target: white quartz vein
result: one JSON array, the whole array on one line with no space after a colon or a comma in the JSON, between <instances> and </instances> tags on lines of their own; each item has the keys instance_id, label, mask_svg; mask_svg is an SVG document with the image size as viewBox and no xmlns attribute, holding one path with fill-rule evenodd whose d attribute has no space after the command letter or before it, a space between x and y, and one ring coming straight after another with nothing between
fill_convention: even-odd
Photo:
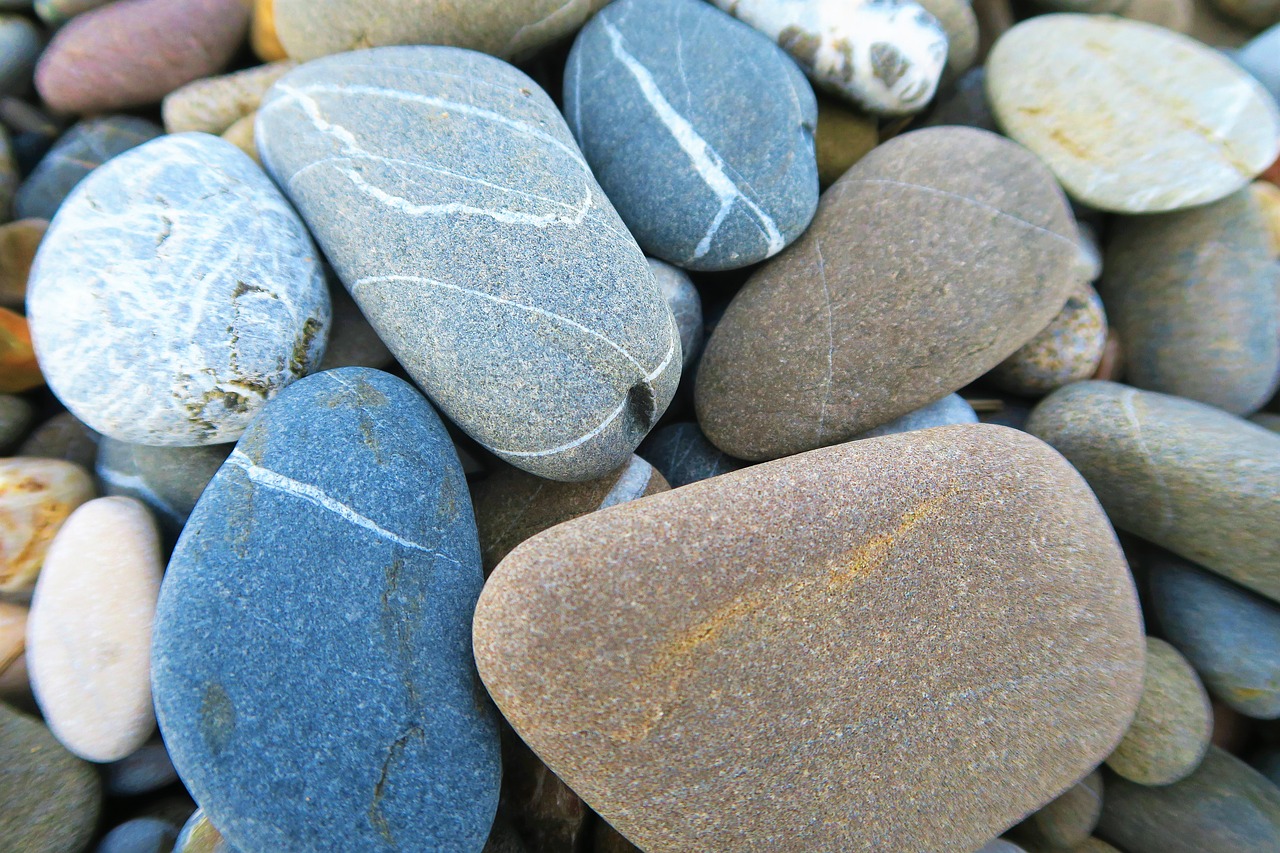
<instances>
[{"instance_id":1,"label":"white quartz vein","mask_svg":"<svg viewBox=\"0 0 1280 853\"><path fill-rule=\"evenodd\" d=\"M648 488L652 475L653 468L646 461L633 454L622 474L600 503L598 509L603 509L636 499Z\"/></svg>"},{"instance_id":2,"label":"white quartz vein","mask_svg":"<svg viewBox=\"0 0 1280 853\"><path fill-rule=\"evenodd\" d=\"M462 214L484 216L505 224L526 225L541 228L553 225L581 225L592 208L592 198L589 187L580 204L568 215L558 213L538 214L479 207L459 202L450 202L439 204L419 204L386 191L364 179L360 172L352 169L339 169L358 190L373 199L404 214L417 217Z\"/></svg>"},{"instance_id":3,"label":"white quartz vein","mask_svg":"<svg viewBox=\"0 0 1280 853\"><path fill-rule=\"evenodd\" d=\"M820 443L824 437L825 421L834 375L834 344L833 311L832 299L825 269L825 261L820 248L820 241L815 238L814 245L823 290L826 316L826 328L828 344L826 379L817 430L817 439Z\"/></svg>"}]
</instances>

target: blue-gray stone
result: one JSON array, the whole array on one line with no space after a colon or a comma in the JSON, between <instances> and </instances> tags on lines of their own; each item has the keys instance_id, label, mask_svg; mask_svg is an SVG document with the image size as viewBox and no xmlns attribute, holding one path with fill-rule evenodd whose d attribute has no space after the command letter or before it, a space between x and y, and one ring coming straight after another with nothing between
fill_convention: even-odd
<instances>
[{"instance_id":1,"label":"blue-gray stone","mask_svg":"<svg viewBox=\"0 0 1280 853\"><path fill-rule=\"evenodd\" d=\"M1280 24L1276 24L1257 35L1234 53L1233 58L1237 63L1263 84L1280 103Z\"/></svg>"},{"instance_id":2,"label":"blue-gray stone","mask_svg":"<svg viewBox=\"0 0 1280 853\"><path fill-rule=\"evenodd\" d=\"M232 446L225 444L196 447L155 447L127 443L104 437L99 443L95 473L106 495L132 497L146 504L154 512L168 533L176 535L182 528L204 489L230 453Z\"/></svg>"},{"instance_id":3,"label":"blue-gray stone","mask_svg":"<svg viewBox=\"0 0 1280 853\"><path fill-rule=\"evenodd\" d=\"M1240 713L1259 719L1280 719L1280 608L1267 600L1195 566L1169 553L1150 560L1149 588L1154 609L1167 640L1187 657L1212 693Z\"/></svg>"},{"instance_id":4,"label":"blue-gray stone","mask_svg":"<svg viewBox=\"0 0 1280 853\"><path fill-rule=\"evenodd\" d=\"M705 436L695 422L683 422L668 425L655 430L640 448L640 455L658 470L673 488L686 485L743 468L749 464L726 454L713 445Z\"/></svg>"},{"instance_id":5,"label":"blue-gray stone","mask_svg":"<svg viewBox=\"0 0 1280 853\"><path fill-rule=\"evenodd\" d=\"M678 326L683 356L682 363L686 373L694 364L701 351L704 339L704 328L700 294L688 274L679 268L658 259L648 258L649 264L660 289L670 308Z\"/></svg>"},{"instance_id":6,"label":"blue-gray stone","mask_svg":"<svg viewBox=\"0 0 1280 853\"><path fill-rule=\"evenodd\" d=\"M577 37L566 65L564 90L565 116L598 180L645 252L690 270L724 270L747 266L777 254L804 231L818 207L818 172L813 140L818 106L809 83L795 62L768 37L701 0L618 0L599 12Z\"/></svg>"},{"instance_id":7,"label":"blue-gray stone","mask_svg":"<svg viewBox=\"0 0 1280 853\"><path fill-rule=\"evenodd\" d=\"M36 63L44 44L44 38L39 28L26 16L0 13L0 96L13 97L24 95L30 90Z\"/></svg>"},{"instance_id":8,"label":"blue-gray stone","mask_svg":"<svg viewBox=\"0 0 1280 853\"><path fill-rule=\"evenodd\" d=\"M949 425L978 423L979 419L977 414L970 404L957 394L951 394L856 437L863 439Z\"/></svg>"},{"instance_id":9,"label":"blue-gray stone","mask_svg":"<svg viewBox=\"0 0 1280 853\"><path fill-rule=\"evenodd\" d=\"M151 792L167 786L177 781L178 777L162 741L158 737L124 758L104 766L103 782L106 795L116 797L130 797Z\"/></svg>"},{"instance_id":10,"label":"blue-gray stone","mask_svg":"<svg viewBox=\"0 0 1280 853\"><path fill-rule=\"evenodd\" d=\"M118 825L105 836L95 849L95 853L171 853L179 832L178 828L166 821L153 818L137 818Z\"/></svg>"},{"instance_id":11,"label":"blue-gray stone","mask_svg":"<svg viewBox=\"0 0 1280 853\"><path fill-rule=\"evenodd\" d=\"M475 674L471 650L471 618L482 583L477 535L465 478L448 435L433 409L410 384L374 369L347 368L315 374L290 386L261 412L202 496L180 538L162 586L153 645L153 685L160 728L178 773L215 826L236 849L281 853L327 849L370 851L481 851L496 810L500 775L500 748L496 717Z\"/></svg>"},{"instance_id":12,"label":"blue-gray stone","mask_svg":"<svg viewBox=\"0 0 1280 853\"><path fill-rule=\"evenodd\" d=\"M453 422L503 460L546 479L592 480L620 467L666 408L680 379L681 357L678 329L642 254L595 180L553 102L526 74L493 57L454 47L385 47L331 56L301 65L272 86L257 114L255 137L266 168L289 194L364 314L405 370Z\"/></svg>"},{"instance_id":13,"label":"blue-gray stone","mask_svg":"<svg viewBox=\"0 0 1280 853\"><path fill-rule=\"evenodd\" d=\"M1272 747L1262 751L1251 758L1250 763L1255 769L1270 780L1273 784L1280 785L1280 748Z\"/></svg>"}]
</instances>

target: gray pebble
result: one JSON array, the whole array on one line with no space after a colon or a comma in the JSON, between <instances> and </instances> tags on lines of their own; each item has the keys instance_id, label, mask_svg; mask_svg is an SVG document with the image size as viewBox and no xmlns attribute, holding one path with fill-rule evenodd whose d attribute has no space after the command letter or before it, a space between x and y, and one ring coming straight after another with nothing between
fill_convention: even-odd
<instances>
[{"instance_id":1,"label":"gray pebble","mask_svg":"<svg viewBox=\"0 0 1280 853\"><path fill-rule=\"evenodd\" d=\"M109 438L102 438L94 471L104 487L104 494L127 496L141 501L153 510L168 532L175 534L181 530L204 489L230 453L234 445L222 444L194 447L156 447L122 442Z\"/></svg>"},{"instance_id":2,"label":"gray pebble","mask_svg":"<svg viewBox=\"0 0 1280 853\"><path fill-rule=\"evenodd\" d=\"M673 488L696 482L743 468L747 463L726 454L709 442L696 423L687 422L667 425L655 431L640 448L640 455L657 469Z\"/></svg>"},{"instance_id":3,"label":"gray pebble","mask_svg":"<svg viewBox=\"0 0 1280 853\"><path fill-rule=\"evenodd\" d=\"M0 14L0 96L21 96L30 91L36 62L44 45L44 38L39 28L23 15Z\"/></svg>"},{"instance_id":4,"label":"gray pebble","mask_svg":"<svg viewBox=\"0 0 1280 853\"><path fill-rule=\"evenodd\" d=\"M179 832L178 828L168 822L154 818L138 818L118 825L107 834L95 849L95 853L171 853Z\"/></svg>"},{"instance_id":5,"label":"gray pebble","mask_svg":"<svg viewBox=\"0 0 1280 853\"><path fill-rule=\"evenodd\" d=\"M655 279L675 318L679 331L683 356L683 369L687 372L696 361L704 342L704 329L700 294L687 273L675 266L654 258L647 258Z\"/></svg>"},{"instance_id":6,"label":"gray pebble","mask_svg":"<svg viewBox=\"0 0 1280 853\"><path fill-rule=\"evenodd\" d=\"M957 394L951 394L936 401L857 436L858 440L949 425L978 423L979 419L972 406Z\"/></svg>"},{"instance_id":7,"label":"gray pebble","mask_svg":"<svg viewBox=\"0 0 1280 853\"><path fill-rule=\"evenodd\" d=\"M100 436L68 412L63 412L49 419L36 428L20 447L16 455L40 458L60 459L71 462L86 470L94 470Z\"/></svg>"},{"instance_id":8,"label":"gray pebble","mask_svg":"<svg viewBox=\"0 0 1280 853\"><path fill-rule=\"evenodd\" d=\"M176 782L178 778L162 740L156 738L128 756L104 766L103 782L106 795L116 797L130 797L152 792Z\"/></svg>"}]
</instances>

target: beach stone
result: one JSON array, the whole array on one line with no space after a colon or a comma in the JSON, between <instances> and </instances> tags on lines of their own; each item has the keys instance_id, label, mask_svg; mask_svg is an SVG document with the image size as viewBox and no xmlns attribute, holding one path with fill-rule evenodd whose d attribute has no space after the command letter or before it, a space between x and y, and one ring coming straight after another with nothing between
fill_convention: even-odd
<instances>
[{"instance_id":1,"label":"beach stone","mask_svg":"<svg viewBox=\"0 0 1280 853\"><path fill-rule=\"evenodd\" d=\"M1087 841L1096 827L1101 813L1104 797L1104 786L1101 774L1095 769L1065 792L1020 823L1011 833L1015 839L1029 844L1055 848L1069 848Z\"/></svg>"},{"instance_id":2,"label":"beach stone","mask_svg":"<svg viewBox=\"0 0 1280 853\"><path fill-rule=\"evenodd\" d=\"M101 112L137 107L159 102L165 95L192 81L219 73L231 59L247 32L250 10L245 0L118 0L76 16L56 33L35 67L35 85L42 98L55 111L73 113Z\"/></svg>"},{"instance_id":3,"label":"beach stone","mask_svg":"<svg viewBox=\"0 0 1280 853\"><path fill-rule=\"evenodd\" d=\"M274 24L274 0L252 0L253 9L250 30L250 43L255 54L265 62L273 62L287 59L288 55L279 40Z\"/></svg>"},{"instance_id":4,"label":"beach stone","mask_svg":"<svg viewBox=\"0 0 1280 853\"><path fill-rule=\"evenodd\" d=\"M987 93L1002 131L1040 156L1073 198L1097 209L1122 213L1151 213L1177 210L1216 201L1242 188L1273 161L1280 150L1280 111L1259 83L1225 57L1193 39L1155 25L1108 16L1073 14L1037 15L1013 27L994 47L987 61ZM1177 93L1166 98L1152 99L1151 92Z\"/></svg>"},{"instance_id":5,"label":"beach stone","mask_svg":"<svg viewBox=\"0 0 1280 853\"><path fill-rule=\"evenodd\" d=\"M336 278L330 278L330 290L333 320L329 343L320 366L321 370L352 366L376 368L385 368L394 361L393 356L364 316L356 302Z\"/></svg>"},{"instance_id":6,"label":"beach stone","mask_svg":"<svg viewBox=\"0 0 1280 853\"><path fill-rule=\"evenodd\" d=\"M103 776L104 790L109 797L132 797L153 792L166 787L178 781L178 777L162 741L156 737L129 755L105 766Z\"/></svg>"},{"instance_id":7,"label":"beach stone","mask_svg":"<svg viewBox=\"0 0 1280 853\"><path fill-rule=\"evenodd\" d=\"M992 370L986 378L996 387L1009 393L1033 397L1044 395L1070 383L1089 379L1095 374L1103 358L1108 332L1107 316L1100 296L1090 284L1083 284L1069 297L1062 309L1046 328Z\"/></svg>"},{"instance_id":8,"label":"beach stone","mask_svg":"<svg viewBox=\"0 0 1280 853\"><path fill-rule=\"evenodd\" d=\"M93 470L97 456L99 436L69 413L63 412L49 419L36 428L18 449L18 456L54 459L58 459L72 463L85 470Z\"/></svg>"},{"instance_id":9,"label":"beach stone","mask_svg":"<svg viewBox=\"0 0 1280 853\"><path fill-rule=\"evenodd\" d=\"M221 134L221 138L234 145L253 160L257 165L261 166L261 160L256 145L255 129L256 123L256 110L255 112L238 119Z\"/></svg>"},{"instance_id":10,"label":"beach stone","mask_svg":"<svg viewBox=\"0 0 1280 853\"><path fill-rule=\"evenodd\" d=\"M510 817L515 833L522 841L521 848L529 853L560 853L585 849L590 839L592 827L592 813L581 799L542 762L514 733L506 729L503 740L503 808Z\"/></svg>"},{"instance_id":11,"label":"beach stone","mask_svg":"<svg viewBox=\"0 0 1280 853\"><path fill-rule=\"evenodd\" d=\"M444 0L384 0L374 6L359 0L274 0L273 22L279 39L289 56L302 61L358 49L395 45L445 45L466 48L518 62L575 32L609 0L474 0L465 4Z\"/></svg>"},{"instance_id":12,"label":"beach stone","mask_svg":"<svg viewBox=\"0 0 1280 853\"><path fill-rule=\"evenodd\" d=\"M88 174L107 161L161 135L161 127L148 120L131 116L116 115L87 119L71 127L54 145L19 189L15 202L15 212L20 218L51 220L67 196Z\"/></svg>"},{"instance_id":13,"label":"beach stone","mask_svg":"<svg viewBox=\"0 0 1280 853\"><path fill-rule=\"evenodd\" d=\"M1110 319L1126 344L1126 378L1133 386L1197 400L1243 416L1257 410L1272 397L1280 377L1280 267L1276 266L1266 219L1251 191L1246 188L1217 203L1168 214L1120 219L1111 227L1105 261L1106 274L1099 286Z\"/></svg>"},{"instance_id":14,"label":"beach stone","mask_svg":"<svg viewBox=\"0 0 1280 853\"><path fill-rule=\"evenodd\" d=\"M104 437L100 442L94 470L107 495L130 497L142 502L154 513L167 531L175 535L180 531L207 485L233 449L233 445L225 444L196 447L155 447L121 442Z\"/></svg>"},{"instance_id":15,"label":"beach stone","mask_svg":"<svg viewBox=\"0 0 1280 853\"><path fill-rule=\"evenodd\" d=\"M1213 727L1213 716L1208 696L1193 666L1170 643L1148 636L1143 694L1134 720L1121 743L1107 759L1106 764L1116 773L1135 783L1147 785L1166 785L1183 779L1198 767L1209 745Z\"/></svg>"},{"instance_id":16,"label":"beach stone","mask_svg":"<svg viewBox=\"0 0 1280 853\"><path fill-rule=\"evenodd\" d=\"M1250 416L1250 421L1273 432L1280 432L1280 414L1268 413L1263 412Z\"/></svg>"},{"instance_id":17,"label":"beach stone","mask_svg":"<svg viewBox=\"0 0 1280 853\"><path fill-rule=\"evenodd\" d=\"M195 80L177 89L165 96L161 106L165 133L202 132L218 135L224 132L240 119L257 110L263 96L277 80L298 64L290 61L280 61L253 67L228 74Z\"/></svg>"},{"instance_id":18,"label":"beach stone","mask_svg":"<svg viewBox=\"0 0 1280 853\"><path fill-rule=\"evenodd\" d=\"M1280 719L1280 606L1170 555L1152 562L1150 583L1151 599L1165 636L1190 661L1211 692L1236 711L1256 719Z\"/></svg>"},{"instance_id":19,"label":"beach stone","mask_svg":"<svg viewBox=\"0 0 1280 853\"><path fill-rule=\"evenodd\" d=\"M48 222L41 219L25 219L0 225L0 306L21 310L24 306L30 269L40 243L48 227Z\"/></svg>"},{"instance_id":20,"label":"beach stone","mask_svg":"<svg viewBox=\"0 0 1280 853\"><path fill-rule=\"evenodd\" d=\"M299 850L330 846L339 832L344 850L480 850L488 833L499 793L500 751L497 722L474 674L469 638L470 617L482 583L479 548L465 478L447 433L430 405L407 383L376 370L348 368L316 374L290 386L259 415L200 499L176 547L162 586L154 635L152 679L158 720L172 760L190 793L232 845L248 850ZM248 554L268 554L273 571L265 572ZM227 590L235 590L235 607L227 608Z\"/></svg>"},{"instance_id":21,"label":"beach stone","mask_svg":"<svg viewBox=\"0 0 1280 853\"><path fill-rule=\"evenodd\" d=\"M841 177L844 173L878 144L878 125L875 119L860 112L833 98L819 94L817 98L817 124L814 136L815 151L820 188L824 190Z\"/></svg>"},{"instance_id":22,"label":"beach stone","mask_svg":"<svg viewBox=\"0 0 1280 853\"><path fill-rule=\"evenodd\" d=\"M36 63L44 44L44 38L40 29L26 16L14 14L0 14L0 96L22 96L30 90Z\"/></svg>"},{"instance_id":23,"label":"beach stone","mask_svg":"<svg viewBox=\"0 0 1280 853\"><path fill-rule=\"evenodd\" d=\"M824 195L812 227L785 253L761 267L735 297L707 345L698 370L695 398L699 424L710 440L727 453L748 460L775 458L855 437L955 391L984 374L1048 325L1081 278L1075 226L1064 197L1048 171L1026 150L995 135L970 128L946 127L914 131L883 143L854 166Z\"/></svg>"},{"instance_id":24,"label":"beach stone","mask_svg":"<svg viewBox=\"0 0 1280 853\"><path fill-rule=\"evenodd\" d=\"M68 409L97 432L122 441L163 446L207 445L234 441L266 401L321 360L328 332L330 304L318 255L301 220L260 169L232 145L205 133L165 136L121 155L97 170L77 187L50 226L32 270L28 302L35 346L51 388ZM173 299L174 292L190 293L188 299Z\"/></svg>"},{"instance_id":25,"label":"beach stone","mask_svg":"<svg viewBox=\"0 0 1280 853\"><path fill-rule=\"evenodd\" d=\"M1083 480L1043 444L1016 430L969 424L857 442L757 466L555 526L520 545L492 574L481 596L474 623L476 662L489 692L522 739L600 815L645 851L876 849L878 839L893 838L895 850L973 849L1062 792L1106 756L1122 736L1140 697L1143 648L1135 591L1113 533ZM929 762L901 761L904 743L931 757ZM845 784L854 775L878 780L875 786ZM599 630L598 614L609 612L609 630Z\"/></svg>"},{"instance_id":26,"label":"beach stone","mask_svg":"<svg viewBox=\"0 0 1280 853\"><path fill-rule=\"evenodd\" d=\"M182 828L173 848L173 853L236 853L235 849L227 842L210 822L202 809L197 809Z\"/></svg>"},{"instance_id":27,"label":"beach stone","mask_svg":"<svg viewBox=\"0 0 1280 853\"><path fill-rule=\"evenodd\" d=\"M616 0L592 19L577 36L565 70L564 111L575 138L610 201L646 253L691 270L734 270L775 255L804 232L818 205L818 185L813 136L817 120L817 104L802 72L771 39L701 0Z\"/></svg>"},{"instance_id":28,"label":"beach stone","mask_svg":"<svg viewBox=\"0 0 1280 853\"><path fill-rule=\"evenodd\" d=\"M1108 382L1089 381L1065 386L1037 405L1026 429L1051 444L1083 474L1116 526L1125 529L1275 600L1280 602L1280 542L1274 534L1280 527L1280 499L1273 488L1280 474L1280 435L1204 404Z\"/></svg>"},{"instance_id":29,"label":"beach stone","mask_svg":"<svg viewBox=\"0 0 1280 853\"><path fill-rule=\"evenodd\" d=\"M65 853L84 849L93 836L101 804L100 783L93 767L66 751L41 722L0 703L0 837L8 849L25 853Z\"/></svg>"},{"instance_id":30,"label":"beach stone","mask_svg":"<svg viewBox=\"0 0 1280 853\"><path fill-rule=\"evenodd\" d=\"M0 459L0 593L23 593L32 590L50 542L74 509L94 497L92 480L84 470L70 463L57 460L18 457Z\"/></svg>"},{"instance_id":31,"label":"beach stone","mask_svg":"<svg viewBox=\"0 0 1280 853\"><path fill-rule=\"evenodd\" d=\"M110 0L34 0L33 4L35 13L43 22L52 27L60 26L75 16L107 4Z\"/></svg>"},{"instance_id":32,"label":"beach stone","mask_svg":"<svg viewBox=\"0 0 1280 853\"><path fill-rule=\"evenodd\" d=\"M20 669L23 682L27 679L24 656L25 650L25 634L29 611L27 607L20 604L0 600L0 695L6 694L7 681L15 681Z\"/></svg>"},{"instance_id":33,"label":"beach stone","mask_svg":"<svg viewBox=\"0 0 1280 853\"><path fill-rule=\"evenodd\" d=\"M978 423L979 419L972 406L957 394L951 394L894 420L868 431L856 438L862 439L907 432L949 425Z\"/></svg>"},{"instance_id":34,"label":"beach stone","mask_svg":"<svg viewBox=\"0 0 1280 853\"><path fill-rule=\"evenodd\" d=\"M1265 221L1269 238L1269 247L1273 258L1280 259L1280 187L1266 181L1259 180L1252 183L1249 188L1255 201L1260 208Z\"/></svg>"},{"instance_id":35,"label":"beach stone","mask_svg":"<svg viewBox=\"0 0 1280 853\"><path fill-rule=\"evenodd\" d=\"M6 394L0 394L0 451L6 451L21 440L29 428L34 418L34 410L30 403L23 398Z\"/></svg>"},{"instance_id":36,"label":"beach stone","mask_svg":"<svg viewBox=\"0 0 1280 853\"><path fill-rule=\"evenodd\" d=\"M573 483L563 483L545 480L509 466L491 474L473 486L472 494L484 570L487 575L517 545L536 534L559 523L646 496L669 490L668 482L644 459L633 455L626 465L600 479Z\"/></svg>"},{"instance_id":37,"label":"beach stone","mask_svg":"<svg viewBox=\"0 0 1280 853\"><path fill-rule=\"evenodd\" d=\"M987 102L985 91L985 68L976 67L963 74L944 96L940 98L923 123L922 127L934 127L956 125L976 128L993 132L1000 132Z\"/></svg>"},{"instance_id":38,"label":"beach stone","mask_svg":"<svg viewBox=\"0 0 1280 853\"><path fill-rule=\"evenodd\" d=\"M978 21L969 0L917 0L927 13L935 18L947 36L947 60L939 82L943 86L952 83L973 66L977 56L979 39Z\"/></svg>"},{"instance_id":39,"label":"beach stone","mask_svg":"<svg viewBox=\"0 0 1280 853\"><path fill-rule=\"evenodd\" d=\"M1168 786L1143 786L1118 777L1110 778L1098 835L1129 853L1234 853L1280 849L1280 789L1240 760L1216 747L1211 746L1198 770L1185 779Z\"/></svg>"},{"instance_id":40,"label":"beach stone","mask_svg":"<svg viewBox=\"0 0 1280 853\"><path fill-rule=\"evenodd\" d=\"M803 68L816 85L878 115L906 115L922 110L932 98L948 59L948 35L937 19L918 3L907 0L799 0L783 3L766 0L711 0L716 5L775 40Z\"/></svg>"},{"instance_id":41,"label":"beach stone","mask_svg":"<svg viewBox=\"0 0 1280 853\"><path fill-rule=\"evenodd\" d=\"M679 331L681 345L683 370L687 373L694 364L701 352L704 336L703 316L700 295L688 274L679 268L655 258L648 258L649 265L660 290L674 317Z\"/></svg>"},{"instance_id":42,"label":"beach stone","mask_svg":"<svg viewBox=\"0 0 1280 853\"><path fill-rule=\"evenodd\" d=\"M95 849L95 853L171 853L179 832L178 828L169 822L153 818L139 818L128 821L113 828L102 840Z\"/></svg>"},{"instance_id":43,"label":"beach stone","mask_svg":"<svg viewBox=\"0 0 1280 853\"><path fill-rule=\"evenodd\" d=\"M1280 23L1280 0L1213 0L1214 6L1220 11L1230 18L1252 28L1266 28Z\"/></svg>"},{"instance_id":44,"label":"beach stone","mask_svg":"<svg viewBox=\"0 0 1280 853\"><path fill-rule=\"evenodd\" d=\"M46 384L33 346L28 320L22 315L0 307L0 393L20 393Z\"/></svg>"},{"instance_id":45,"label":"beach stone","mask_svg":"<svg viewBox=\"0 0 1280 853\"><path fill-rule=\"evenodd\" d=\"M1276 100L1280 102L1280 22L1259 34L1230 56L1233 60L1258 80L1273 96Z\"/></svg>"},{"instance_id":46,"label":"beach stone","mask_svg":"<svg viewBox=\"0 0 1280 853\"><path fill-rule=\"evenodd\" d=\"M293 70L269 91L257 119L258 144L267 168L295 202L339 276L399 363L453 422L501 459L543 477L560 480L592 480L620 467L666 408L679 382L681 359L677 326L639 249L592 176L554 104L527 76L493 57L445 47L395 47L325 58Z\"/></svg>"},{"instance_id":47,"label":"beach stone","mask_svg":"<svg viewBox=\"0 0 1280 853\"><path fill-rule=\"evenodd\" d=\"M641 446L639 453L656 468L673 488L679 487L743 468L747 463L729 456L710 443L695 422L682 422L667 425L654 431Z\"/></svg>"}]
</instances>

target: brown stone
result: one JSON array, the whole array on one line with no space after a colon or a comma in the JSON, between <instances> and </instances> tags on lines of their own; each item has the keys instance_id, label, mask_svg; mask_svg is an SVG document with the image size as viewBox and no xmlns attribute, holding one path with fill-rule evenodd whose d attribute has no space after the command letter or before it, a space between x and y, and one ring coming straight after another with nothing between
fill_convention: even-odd
<instances>
[{"instance_id":1,"label":"brown stone","mask_svg":"<svg viewBox=\"0 0 1280 853\"><path fill-rule=\"evenodd\" d=\"M1083 284L1069 296L1063 308L1047 327L992 370L988 377L995 386L1009 393L1032 397L1044 395L1064 385L1094 377L1104 356L1108 333L1107 319L1101 298L1091 285Z\"/></svg>"},{"instance_id":2,"label":"brown stone","mask_svg":"<svg viewBox=\"0 0 1280 853\"><path fill-rule=\"evenodd\" d=\"M606 820L648 853L698 850L827 853L869 850L974 849L1061 793L1110 753L1129 723L1141 690L1143 642L1135 592L1115 535L1081 477L1056 454L1023 432L968 424L865 440L763 464L562 524L521 544L495 570L481 596L472 633L479 671L496 703L524 740Z\"/></svg>"},{"instance_id":3,"label":"brown stone","mask_svg":"<svg viewBox=\"0 0 1280 853\"><path fill-rule=\"evenodd\" d=\"M24 307L27 283L31 266L40 243L48 226L48 222L40 219L26 219L0 225L0 306L20 310Z\"/></svg>"},{"instance_id":4,"label":"brown stone","mask_svg":"<svg viewBox=\"0 0 1280 853\"><path fill-rule=\"evenodd\" d=\"M1102 810L1104 788L1101 774L1095 770L1086 776L1058 797L1027 818L1009 834L1021 843L1052 848L1069 848L1087 841L1096 827Z\"/></svg>"},{"instance_id":5,"label":"brown stone","mask_svg":"<svg viewBox=\"0 0 1280 853\"><path fill-rule=\"evenodd\" d=\"M829 96L818 95L818 118L814 139L820 186L824 189L834 183L854 164L878 145L878 126L876 120Z\"/></svg>"},{"instance_id":6,"label":"brown stone","mask_svg":"<svg viewBox=\"0 0 1280 853\"><path fill-rule=\"evenodd\" d=\"M19 393L44 385L44 379L35 355L28 322L24 316L4 308L0 308L0 393Z\"/></svg>"}]
</instances>

